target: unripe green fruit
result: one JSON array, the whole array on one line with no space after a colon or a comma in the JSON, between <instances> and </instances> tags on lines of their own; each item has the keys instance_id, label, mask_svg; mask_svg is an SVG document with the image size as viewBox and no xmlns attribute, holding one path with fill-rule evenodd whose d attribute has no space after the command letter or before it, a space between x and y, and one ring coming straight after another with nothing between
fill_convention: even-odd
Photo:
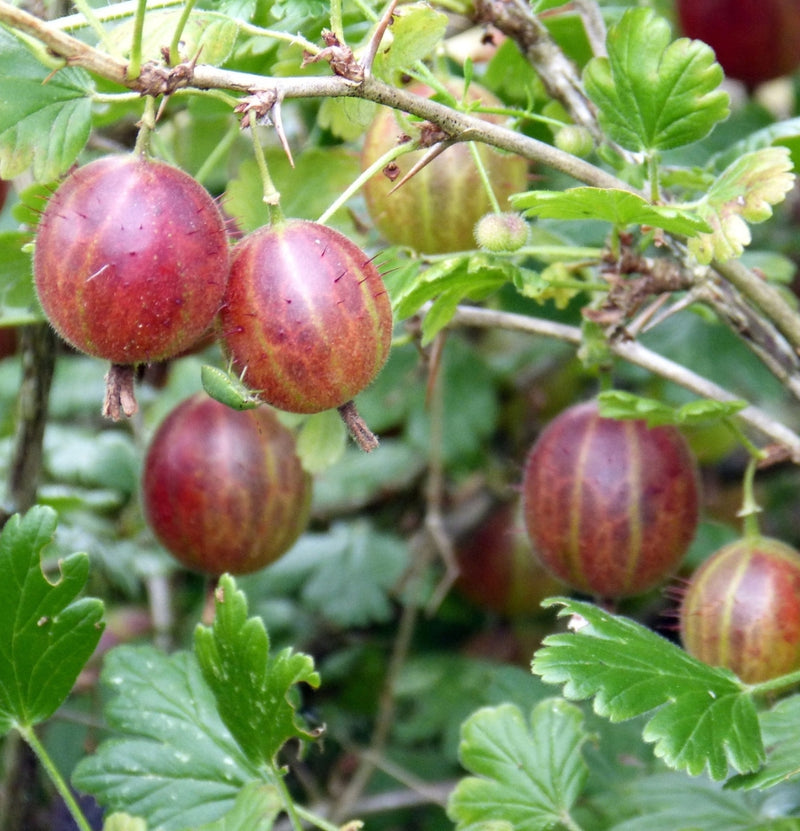
<instances>
[{"instance_id":1,"label":"unripe green fruit","mask_svg":"<svg viewBox=\"0 0 800 831\"><path fill-rule=\"evenodd\" d=\"M705 663L730 669L747 683L757 683L800 669L800 553L784 543L770 538L741 539L721 548L702 564L691 578L680 607L680 627L682 642L689 653Z\"/></svg>"},{"instance_id":2,"label":"unripe green fruit","mask_svg":"<svg viewBox=\"0 0 800 831\"><path fill-rule=\"evenodd\" d=\"M511 252L519 250L527 241L529 234L529 229L527 223L519 214L507 212L507 213L493 213L487 214L479 220L474 229L475 240L479 247L492 252Z\"/></svg>"},{"instance_id":3,"label":"unripe green fruit","mask_svg":"<svg viewBox=\"0 0 800 831\"><path fill-rule=\"evenodd\" d=\"M424 253L444 253L470 249L474 246L473 231L476 222L493 208L467 143L459 142L450 147L396 190L391 192L395 185L428 151L420 150L399 157L389 177L386 172L378 172L365 183L363 191L369 213L376 227L388 242L409 247ZM521 157L501 152L478 142L476 146L501 209L508 207L508 196L527 189L528 162ZM382 108L367 132L362 152L362 169L366 169L401 140L411 129L394 110ZM501 101L474 82L469 89L469 99L494 107L501 106ZM409 86L408 92L429 97L433 90L421 84ZM459 98L463 92L463 82L451 82L446 86ZM500 121L498 116L481 116L494 123Z\"/></svg>"},{"instance_id":4,"label":"unripe green fruit","mask_svg":"<svg viewBox=\"0 0 800 831\"><path fill-rule=\"evenodd\" d=\"M580 158L585 158L589 156L594 148L594 140L589 130L585 127L569 124L562 127L555 133L554 140L555 146L559 149Z\"/></svg>"},{"instance_id":5,"label":"unripe green fruit","mask_svg":"<svg viewBox=\"0 0 800 831\"><path fill-rule=\"evenodd\" d=\"M697 466L685 439L675 427L667 426L649 429L644 421L622 421L600 417L595 400L568 408L545 428L528 455L522 484L526 526L537 555L553 574L579 591L603 598L618 598L642 593L656 586L676 570L694 535L698 520L699 487Z\"/></svg>"},{"instance_id":6,"label":"unripe green fruit","mask_svg":"<svg viewBox=\"0 0 800 831\"><path fill-rule=\"evenodd\" d=\"M200 393L184 401L167 416L154 435L144 462L142 493L145 516L157 537L168 551L189 569L213 575L249 573L264 567L284 554L306 527L310 512L311 484L296 455L294 437L269 408L237 411Z\"/></svg>"}]
</instances>

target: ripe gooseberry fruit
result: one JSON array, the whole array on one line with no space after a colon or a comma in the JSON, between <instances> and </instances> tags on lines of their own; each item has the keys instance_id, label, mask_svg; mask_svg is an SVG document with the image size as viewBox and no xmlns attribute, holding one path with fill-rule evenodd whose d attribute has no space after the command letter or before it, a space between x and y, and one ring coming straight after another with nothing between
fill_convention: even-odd
<instances>
[{"instance_id":1,"label":"ripe gooseberry fruit","mask_svg":"<svg viewBox=\"0 0 800 831\"><path fill-rule=\"evenodd\" d=\"M756 536L735 541L714 552L692 575L681 603L679 615L681 638L686 651L705 663L730 669L747 683L757 683L800 669L800 553L788 545L775 539Z\"/></svg>"},{"instance_id":2,"label":"ripe gooseberry fruit","mask_svg":"<svg viewBox=\"0 0 800 831\"><path fill-rule=\"evenodd\" d=\"M145 517L158 539L173 556L189 569L212 575L250 573L270 564L287 551L308 525L312 485L296 454L294 436L268 408L238 412L200 393L179 404L158 427L149 446L144 463L142 491Z\"/></svg>"},{"instance_id":3,"label":"ripe gooseberry fruit","mask_svg":"<svg viewBox=\"0 0 800 831\"><path fill-rule=\"evenodd\" d=\"M703 41L711 47L727 76L741 81L751 88L761 83L790 73L800 66L800 2L796 0L678 0L677 9L680 26L686 36Z\"/></svg>"},{"instance_id":4,"label":"ripe gooseberry fruit","mask_svg":"<svg viewBox=\"0 0 800 831\"><path fill-rule=\"evenodd\" d=\"M474 248L473 229L477 220L494 209L475 164L470 147L465 143L455 143L393 192L395 185L424 155L427 150L417 150L400 157L392 167L390 176L384 171L370 177L363 189L368 211L376 227L388 242L409 247L425 253L444 253ZM508 205L508 197L527 188L528 162L521 157L499 151L484 144L478 144L477 149L498 202L504 210ZM362 171L366 169L403 138L408 127L403 125L397 111L382 107L366 133L361 158ZM473 82L469 87L468 98L472 103L479 100L487 107L501 107L499 99ZM408 92L428 97L433 91L422 83L408 86ZM464 83L452 82L445 85L460 98ZM497 123L500 118L486 115L485 120Z\"/></svg>"},{"instance_id":5,"label":"ripe gooseberry fruit","mask_svg":"<svg viewBox=\"0 0 800 831\"><path fill-rule=\"evenodd\" d=\"M563 591L563 585L541 566L533 553L525 531L519 503L514 500L495 507L482 522L455 550L460 574L454 585L459 593L476 606L511 618L542 613L541 600Z\"/></svg>"},{"instance_id":6,"label":"ripe gooseberry fruit","mask_svg":"<svg viewBox=\"0 0 800 831\"><path fill-rule=\"evenodd\" d=\"M289 220L251 232L234 247L229 283L219 318L223 342L235 371L262 400L282 410L298 413L314 413L343 406L374 379L388 357L392 333L392 315L389 299L377 268L359 247L335 229L308 220Z\"/></svg>"},{"instance_id":7,"label":"ripe gooseberry fruit","mask_svg":"<svg viewBox=\"0 0 800 831\"><path fill-rule=\"evenodd\" d=\"M188 174L170 165L133 154L104 156L71 173L49 200L40 221L35 245L34 264L35 284L43 310L58 334L78 350L120 366L164 360L192 347L208 329L220 307L229 271L229 252L226 228L217 205L205 189Z\"/></svg>"},{"instance_id":8,"label":"ripe gooseberry fruit","mask_svg":"<svg viewBox=\"0 0 800 831\"><path fill-rule=\"evenodd\" d=\"M644 593L669 576L679 565L694 535L698 520L699 487L697 465L682 434L671 425L649 429L644 421L601 418L595 400L570 407L548 424L533 446L526 461L522 486L525 524L537 556L555 576L581 592L604 598L618 598Z\"/></svg>"}]
</instances>

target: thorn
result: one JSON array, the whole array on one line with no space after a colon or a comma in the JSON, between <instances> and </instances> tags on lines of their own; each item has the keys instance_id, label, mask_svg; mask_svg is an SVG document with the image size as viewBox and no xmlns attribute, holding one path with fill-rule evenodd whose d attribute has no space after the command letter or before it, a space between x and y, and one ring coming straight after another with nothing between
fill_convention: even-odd
<instances>
[{"instance_id":1,"label":"thorn","mask_svg":"<svg viewBox=\"0 0 800 831\"><path fill-rule=\"evenodd\" d=\"M385 12L378 22L375 30L369 41L365 52L360 62L365 77L370 76L373 63L379 47L385 33L392 20L397 2L397 0L391 0Z\"/></svg>"},{"instance_id":2,"label":"thorn","mask_svg":"<svg viewBox=\"0 0 800 831\"><path fill-rule=\"evenodd\" d=\"M455 140L447 140L438 143L431 147L425 155L421 159L417 161L411 169L390 189L389 194L394 192L447 149L451 146L456 143Z\"/></svg>"},{"instance_id":3,"label":"thorn","mask_svg":"<svg viewBox=\"0 0 800 831\"><path fill-rule=\"evenodd\" d=\"M271 109L271 115L275 130L283 149L286 154L291 167L295 167L292 154L283 126L281 112L282 95L279 93Z\"/></svg>"}]
</instances>

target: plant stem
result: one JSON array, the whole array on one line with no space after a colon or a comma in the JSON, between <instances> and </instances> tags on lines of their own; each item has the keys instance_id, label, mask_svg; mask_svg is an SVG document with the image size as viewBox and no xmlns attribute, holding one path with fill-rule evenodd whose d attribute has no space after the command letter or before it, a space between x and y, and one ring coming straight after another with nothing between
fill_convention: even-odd
<instances>
[{"instance_id":1,"label":"plant stem","mask_svg":"<svg viewBox=\"0 0 800 831\"><path fill-rule=\"evenodd\" d=\"M275 225L283 221L283 215L280 205L280 194L276 188L270 174L263 148L258 138L256 125L251 120L250 130L254 153L262 184L263 193L262 200L269 210L270 224Z\"/></svg>"},{"instance_id":2,"label":"plant stem","mask_svg":"<svg viewBox=\"0 0 800 831\"><path fill-rule=\"evenodd\" d=\"M758 696L771 694L777 691L793 687L800 683L800 670L795 670L794 672L766 681L750 685L745 688L752 694Z\"/></svg>"},{"instance_id":3,"label":"plant stem","mask_svg":"<svg viewBox=\"0 0 800 831\"><path fill-rule=\"evenodd\" d=\"M69 787L43 745L39 740L32 727L18 727L20 734L34 752L43 768L50 778L59 794L62 798L80 831L92 831L91 827L80 808Z\"/></svg>"},{"instance_id":4,"label":"plant stem","mask_svg":"<svg viewBox=\"0 0 800 831\"><path fill-rule=\"evenodd\" d=\"M134 152L144 157L150 154L150 142L153 131L155 127L155 117L156 113L155 100L152 96L145 96L145 107L139 125L139 129L135 143Z\"/></svg>"},{"instance_id":5,"label":"plant stem","mask_svg":"<svg viewBox=\"0 0 800 831\"><path fill-rule=\"evenodd\" d=\"M142 56L142 42L144 21L147 4L147 0L138 0L134 20L134 24L130 58L126 73L129 80L134 80L138 78L141 72Z\"/></svg>"},{"instance_id":6,"label":"plant stem","mask_svg":"<svg viewBox=\"0 0 800 831\"><path fill-rule=\"evenodd\" d=\"M196 0L186 0L185 5L175 29L169 48L169 55L170 65L174 66L181 62L181 58L179 51L180 40L191 13L195 5Z\"/></svg>"},{"instance_id":7,"label":"plant stem","mask_svg":"<svg viewBox=\"0 0 800 831\"><path fill-rule=\"evenodd\" d=\"M754 490L754 479L759 459L758 455L751 455L746 468L743 480L743 496L742 507L737 515L742 517L744 522L744 534L746 539L753 540L760 537L760 529L758 521L758 513L762 510L755 499Z\"/></svg>"},{"instance_id":8,"label":"plant stem","mask_svg":"<svg viewBox=\"0 0 800 831\"><path fill-rule=\"evenodd\" d=\"M204 161L196 173L194 178L199 182L204 183L205 179L223 157L226 156L231 147L241 133L238 124L234 122Z\"/></svg>"},{"instance_id":9,"label":"plant stem","mask_svg":"<svg viewBox=\"0 0 800 831\"><path fill-rule=\"evenodd\" d=\"M86 22L93 30L107 52L113 52L114 50L107 33L101 22L93 9L86 0L74 0L74 5Z\"/></svg>"},{"instance_id":10,"label":"plant stem","mask_svg":"<svg viewBox=\"0 0 800 831\"><path fill-rule=\"evenodd\" d=\"M320 216L317 221L321 224L325 224L335 212L341 208L371 177L379 172L391 162L403 155L418 148L415 142L407 142L395 146L382 155L359 175L329 206Z\"/></svg>"},{"instance_id":11,"label":"plant stem","mask_svg":"<svg viewBox=\"0 0 800 831\"><path fill-rule=\"evenodd\" d=\"M502 209L497 199L486 169L475 142L469 142L468 145L470 151L480 178L494 213L498 214L502 213Z\"/></svg>"},{"instance_id":12,"label":"plant stem","mask_svg":"<svg viewBox=\"0 0 800 831\"><path fill-rule=\"evenodd\" d=\"M336 37L340 44L344 45L343 19L342 8L342 0L330 0L330 29Z\"/></svg>"}]
</instances>

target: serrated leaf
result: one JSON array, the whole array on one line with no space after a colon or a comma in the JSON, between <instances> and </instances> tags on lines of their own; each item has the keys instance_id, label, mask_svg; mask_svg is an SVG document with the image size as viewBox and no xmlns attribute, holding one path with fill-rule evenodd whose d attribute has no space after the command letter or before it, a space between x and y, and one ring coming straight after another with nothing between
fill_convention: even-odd
<instances>
[{"instance_id":1,"label":"serrated leaf","mask_svg":"<svg viewBox=\"0 0 800 831\"><path fill-rule=\"evenodd\" d=\"M105 808L145 818L149 827L163 831L181 831L218 819L232 808L239 790L249 781L262 781L263 773L250 764L219 717L214 696L205 681L193 653L179 652L167 656L150 646L121 646L107 653L100 681L118 692L105 707L106 720L118 736L102 742L94 754L79 761L72 778L75 788L93 795Z\"/></svg>"},{"instance_id":2,"label":"serrated leaf","mask_svg":"<svg viewBox=\"0 0 800 831\"><path fill-rule=\"evenodd\" d=\"M790 826L782 826L772 810L762 811L763 798L723 791L719 785L703 779L692 780L681 774L671 772L636 778L621 794L611 794L616 808L633 815L631 819L613 825L612 831L714 831L778 831L781 827L788 831Z\"/></svg>"},{"instance_id":3,"label":"serrated leaf","mask_svg":"<svg viewBox=\"0 0 800 831\"><path fill-rule=\"evenodd\" d=\"M187 60L202 51L202 63L219 67L232 54L240 26L230 16L216 12L194 10L190 16L181 34L181 52ZM183 13L181 10L150 11L145 17L142 35L142 54L144 60L162 61L162 48L168 46ZM120 24L109 33L109 41L121 54L129 55L133 38L134 20L130 19Z\"/></svg>"},{"instance_id":4,"label":"serrated leaf","mask_svg":"<svg viewBox=\"0 0 800 831\"><path fill-rule=\"evenodd\" d=\"M800 773L800 695L794 695L779 702L769 710L761 713L760 718L764 743L767 748L767 757L765 765L758 771L733 777L726 783L726 787L737 789L765 789L772 788L781 783L797 779Z\"/></svg>"},{"instance_id":5,"label":"serrated leaf","mask_svg":"<svg viewBox=\"0 0 800 831\"><path fill-rule=\"evenodd\" d=\"M347 437L343 421L336 408L311 415L305 419L297 435L296 451L303 467L308 473L315 474L322 472L340 459L346 447Z\"/></svg>"},{"instance_id":6,"label":"serrated leaf","mask_svg":"<svg viewBox=\"0 0 800 831\"><path fill-rule=\"evenodd\" d=\"M772 123L747 135L724 150L713 155L708 161L706 167L711 170L719 173L741 157L752 152L774 145L778 142L800 138L800 116Z\"/></svg>"},{"instance_id":7,"label":"serrated leaf","mask_svg":"<svg viewBox=\"0 0 800 831\"><path fill-rule=\"evenodd\" d=\"M727 670L710 667L691 657L679 647L631 620L611 615L588 603L559 598L548 601L547 605L562 605L559 615L575 615L576 632L549 636L534 657L532 669L548 683L562 684L565 697L578 700L592 698L595 711L614 722L652 713L643 730L643 740L654 744L654 753L671 767L697 775L707 767L712 777L717 780L727 777L730 767L741 773L756 771L764 759L764 749L754 703L745 685Z\"/></svg>"},{"instance_id":8,"label":"serrated leaf","mask_svg":"<svg viewBox=\"0 0 800 831\"><path fill-rule=\"evenodd\" d=\"M278 814L284 809L283 801L276 786L264 783L251 782L244 786L237 796L233 808L218 820L201 826L192 831L270 831Z\"/></svg>"},{"instance_id":9,"label":"serrated leaf","mask_svg":"<svg viewBox=\"0 0 800 831\"><path fill-rule=\"evenodd\" d=\"M0 101L0 178L11 179L30 167L36 182L46 182L57 179L70 167L87 142L91 127L91 96L95 87L88 73L77 67L63 67L50 78L51 69L38 61L22 42L4 29L0 29L0 88L4 89Z\"/></svg>"},{"instance_id":10,"label":"serrated leaf","mask_svg":"<svg viewBox=\"0 0 800 831\"><path fill-rule=\"evenodd\" d=\"M725 119L729 112L729 95L719 89L723 74L712 49L701 41L681 38L672 42L669 23L646 7L626 10L617 24L609 29L607 41L608 57L595 57L586 66L583 77L587 93L599 109L598 120L610 138L629 150L638 151L666 150L689 144L706 136L717 122Z\"/></svg>"},{"instance_id":11,"label":"serrated leaf","mask_svg":"<svg viewBox=\"0 0 800 831\"><path fill-rule=\"evenodd\" d=\"M532 191L511 196L510 200L515 209L524 210L525 215L551 219L576 220L592 219L608 222L619 228L635 225L646 225L663 229L669 233L691 236L711 229L707 222L691 211L673 207L649 204L643 197L631 192L617 189L604 189L592 187L578 187L562 191Z\"/></svg>"},{"instance_id":12,"label":"serrated leaf","mask_svg":"<svg viewBox=\"0 0 800 831\"><path fill-rule=\"evenodd\" d=\"M448 22L447 15L426 3L419 2L398 7L389 30L391 37L391 43L387 49L384 45L376 56L375 71L379 77L389 77L394 73L400 71L429 56L444 37Z\"/></svg>"},{"instance_id":13,"label":"serrated leaf","mask_svg":"<svg viewBox=\"0 0 800 831\"><path fill-rule=\"evenodd\" d=\"M395 313L398 319L404 319L416 313L423 304L435 298L441 298L441 307L437 310L431 309L426 316L423 326L426 342L430 341L433 337L451 318L456 305L463 299L478 300L484 299L508 282L514 282L518 269L514 264L503 258L496 258L483 253L448 257L421 271L416 276L394 300ZM434 317L426 323L432 312Z\"/></svg>"},{"instance_id":14,"label":"serrated leaf","mask_svg":"<svg viewBox=\"0 0 800 831\"><path fill-rule=\"evenodd\" d=\"M668 425L687 427L707 426L725 418L735 415L747 406L747 401L720 401L711 399L697 400L678 406L640 396L621 390L611 390L598 394L598 400L601 416L607 418L644 420L649 427Z\"/></svg>"},{"instance_id":15,"label":"serrated leaf","mask_svg":"<svg viewBox=\"0 0 800 831\"><path fill-rule=\"evenodd\" d=\"M527 725L520 710L512 703L479 710L464 723L459 751L462 766L476 775L460 780L448 801L448 814L460 830L472 827L478 822L506 821L517 831L545 831L563 823L580 794L589 774L580 749L588 737L583 728L583 715L578 708L560 699L550 698L539 703L534 707Z\"/></svg>"},{"instance_id":16,"label":"serrated leaf","mask_svg":"<svg viewBox=\"0 0 800 831\"><path fill-rule=\"evenodd\" d=\"M198 625L195 631L195 650L204 678L215 696L221 718L253 764L265 764L275 767L275 757L286 741L294 737L313 738L312 734L297 722L294 703L291 699L293 685L304 682L315 688L319 685L319 674L314 671L312 657L286 648L273 657L269 653L270 647L268 635L260 618L247 616L247 600L230 575L222 575L216 589L215 618L212 627Z\"/></svg>"},{"instance_id":17,"label":"serrated leaf","mask_svg":"<svg viewBox=\"0 0 800 831\"><path fill-rule=\"evenodd\" d=\"M18 514L11 517L0 534L0 688L0 736L15 728L28 728L50 717L68 696L80 672L94 651L102 633L103 603L98 599L77 597L85 586L89 571L89 560L86 554L74 554L59 562L59 578L54 584L48 581L41 570L40 553L53 537L57 523L55 511L38 505L22 516Z\"/></svg>"},{"instance_id":18,"label":"serrated leaf","mask_svg":"<svg viewBox=\"0 0 800 831\"><path fill-rule=\"evenodd\" d=\"M710 224L711 232L702 234L689 241L689 250L700 263L707 264L714 258L723 262L740 255L752 239L747 223L760 223L772 216L772 206L782 201L794 185L793 165L787 147L769 147L745 155L730 164L714 183L698 205L698 213Z\"/></svg>"}]
</instances>

